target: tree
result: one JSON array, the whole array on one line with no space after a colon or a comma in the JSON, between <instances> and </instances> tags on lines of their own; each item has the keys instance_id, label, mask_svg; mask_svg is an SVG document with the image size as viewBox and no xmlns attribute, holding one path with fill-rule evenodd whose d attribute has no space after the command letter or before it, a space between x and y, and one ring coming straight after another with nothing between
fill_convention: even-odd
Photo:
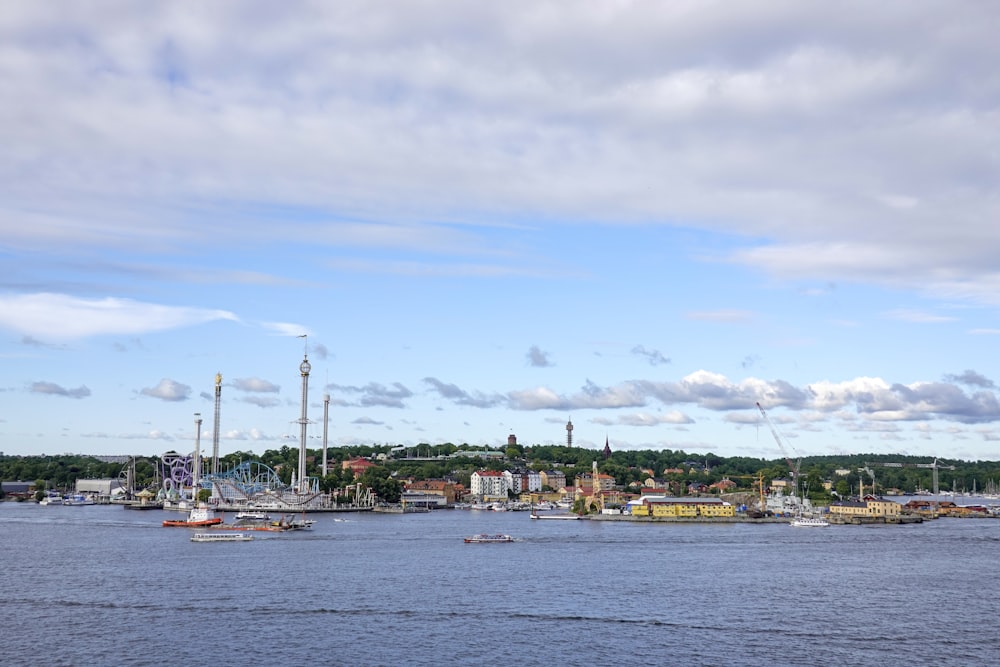
<instances>
[{"instance_id":1,"label":"tree","mask_svg":"<svg viewBox=\"0 0 1000 667\"><path fill-rule=\"evenodd\" d=\"M403 486L398 480L391 478L389 470L382 466L374 466L365 470L358 481L372 490L383 502L390 503L398 503L401 498Z\"/></svg>"}]
</instances>

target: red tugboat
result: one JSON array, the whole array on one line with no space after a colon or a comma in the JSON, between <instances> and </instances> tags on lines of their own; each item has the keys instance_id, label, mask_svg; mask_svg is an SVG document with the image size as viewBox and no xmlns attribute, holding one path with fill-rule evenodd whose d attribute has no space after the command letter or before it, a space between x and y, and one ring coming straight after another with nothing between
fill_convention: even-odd
<instances>
[{"instance_id":1,"label":"red tugboat","mask_svg":"<svg viewBox=\"0 0 1000 667\"><path fill-rule=\"evenodd\" d=\"M214 510L208 507L206 503L202 502L195 507L191 509L187 519L181 520L164 520L162 524L165 527L202 527L216 525L223 523L223 518L215 516Z\"/></svg>"}]
</instances>

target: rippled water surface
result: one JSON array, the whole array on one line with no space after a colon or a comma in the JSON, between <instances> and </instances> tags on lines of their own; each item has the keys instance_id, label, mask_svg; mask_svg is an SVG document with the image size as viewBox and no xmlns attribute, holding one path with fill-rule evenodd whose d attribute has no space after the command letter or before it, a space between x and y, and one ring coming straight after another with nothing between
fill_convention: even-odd
<instances>
[{"instance_id":1,"label":"rippled water surface","mask_svg":"<svg viewBox=\"0 0 1000 667\"><path fill-rule=\"evenodd\" d=\"M253 543L192 544L189 529L160 527L176 513L125 510L116 506L55 507L0 502L0 589L3 593L3 654L46 665L292 665L685 665L995 665L1000 645L994 629L1000 521L947 519L910 526L839 526L802 530L783 525L686 525L580 521L530 521L527 513L450 510L411 515L319 514L312 532L257 534ZM502 531L520 539L511 544L464 544L463 535Z\"/></svg>"}]
</instances>

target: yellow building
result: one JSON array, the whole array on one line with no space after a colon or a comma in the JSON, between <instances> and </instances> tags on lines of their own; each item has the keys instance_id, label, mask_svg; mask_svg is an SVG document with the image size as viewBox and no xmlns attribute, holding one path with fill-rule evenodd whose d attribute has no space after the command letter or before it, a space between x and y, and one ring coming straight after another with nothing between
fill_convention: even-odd
<instances>
[{"instance_id":1,"label":"yellow building","mask_svg":"<svg viewBox=\"0 0 1000 667\"><path fill-rule=\"evenodd\" d=\"M891 519L895 519L900 516L902 508L900 504L893 501L872 498L865 501L838 501L831 504L829 508L830 515L845 517L861 517Z\"/></svg>"},{"instance_id":2,"label":"yellow building","mask_svg":"<svg viewBox=\"0 0 1000 667\"><path fill-rule=\"evenodd\" d=\"M629 502L626 509L626 513L637 516L660 518L731 517L735 517L735 507L718 498L700 497L644 496L638 500Z\"/></svg>"}]
</instances>

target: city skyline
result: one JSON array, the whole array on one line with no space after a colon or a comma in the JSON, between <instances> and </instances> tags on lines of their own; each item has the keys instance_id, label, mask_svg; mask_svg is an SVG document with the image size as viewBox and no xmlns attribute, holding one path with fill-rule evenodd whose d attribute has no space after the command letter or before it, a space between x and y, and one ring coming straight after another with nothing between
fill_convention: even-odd
<instances>
[{"instance_id":1,"label":"city skyline","mask_svg":"<svg viewBox=\"0 0 1000 667\"><path fill-rule=\"evenodd\" d=\"M9 6L0 18L3 109L0 193L0 359L0 449L9 454L157 454L194 449L194 413L202 414L201 449L212 442L215 377L221 373L220 453L299 446L301 418L300 362L309 355L308 447L320 447L324 393L330 395L329 445L445 443L502 446L512 432L522 444L566 444L566 421L572 418L574 446L669 450L771 459L783 456L755 404L760 401L793 455L875 453L973 460L999 458L1000 233L995 181L998 159L996 11L982 3L703 3L547 3L509 5L338 3L97 3L81 6L42 2Z\"/></svg>"}]
</instances>

